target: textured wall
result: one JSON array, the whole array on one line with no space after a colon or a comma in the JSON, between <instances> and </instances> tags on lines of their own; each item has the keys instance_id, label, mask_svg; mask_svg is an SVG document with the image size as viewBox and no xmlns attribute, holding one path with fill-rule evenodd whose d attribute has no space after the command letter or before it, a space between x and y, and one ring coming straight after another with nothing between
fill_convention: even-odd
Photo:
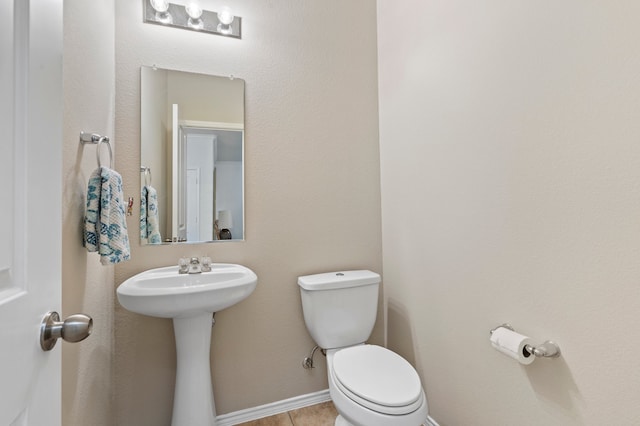
<instances>
[{"instance_id":1,"label":"textured wall","mask_svg":"<svg viewBox=\"0 0 640 426\"><path fill-rule=\"evenodd\" d=\"M253 269L259 277L257 289L247 300L218 314L212 337L212 373L218 414L222 414L327 388L324 359L317 359L319 367L310 372L301 368L301 361L314 345L304 327L296 276L339 269L364 268L381 271L380 201L377 114L376 33L375 4L367 0L318 2L235 0L232 6L243 19L243 40L237 40L142 23L140 1L120 0L116 1L116 132L118 168L125 180L125 195L139 198L140 66L155 64L159 67L226 76L232 74L246 81L246 242L140 247L136 238L136 216L129 221L133 260L116 267L116 286L132 275L149 268L174 264L180 256L209 254L215 261L241 263ZM115 303L115 408L118 426L169 425L175 365L175 353L171 321L131 314ZM382 342L382 315L372 341ZM216 10L223 2L203 1L203 7Z\"/></svg>"},{"instance_id":2,"label":"textured wall","mask_svg":"<svg viewBox=\"0 0 640 426\"><path fill-rule=\"evenodd\" d=\"M384 264L389 344L415 361L425 384L432 416L443 425L640 425L640 337L633 331L640 311L640 90L639 2L635 1L474 1L448 0L399 2L379 0L379 74ZM506 321L537 340L556 339L564 354L559 360L539 360L525 368L490 348L488 330Z\"/></svg>"},{"instance_id":3,"label":"textured wall","mask_svg":"<svg viewBox=\"0 0 640 426\"><path fill-rule=\"evenodd\" d=\"M114 136L115 66L114 25L114 0L85 1L81 0L64 0L64 97L63 196L62 250L63 317L79 312L86 313L94 318L94 328L91 337L78 344L62 343L63 359L62 389L63 395L62 424L66 426L109 426L114 424L114 414L112 402L112 376L114 267L102 267L96 254L88 254L82 246L82 222L88 177L96 166L96 146L81 147L78 141L80 130ZM100 31L96 30L95 22L87 17L100 15ZM104 164L108 163L108 153L105 147L102 156ZM117 141L112 146L117 151Z\"/></svg>"}]
</instances>

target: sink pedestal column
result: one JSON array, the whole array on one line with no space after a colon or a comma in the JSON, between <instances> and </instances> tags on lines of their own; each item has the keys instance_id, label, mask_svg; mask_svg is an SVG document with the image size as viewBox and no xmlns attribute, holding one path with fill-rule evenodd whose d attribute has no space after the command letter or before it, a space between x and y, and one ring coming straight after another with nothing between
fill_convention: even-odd
<instances>
[{"instance_id":1,"label":"sink pedestal column","mask_svg":"<svg viewBox=\"0 0 640 426\"><path fill-rule=\"evenodd\" d=\"M212 319L212 313L199 314L201 315L185 318L174 318L173 321L176 341L177 361L176 380L172 420L172 426L216 426L216 419L210 370L210 350Z\"/></svg>"}]
</instances>

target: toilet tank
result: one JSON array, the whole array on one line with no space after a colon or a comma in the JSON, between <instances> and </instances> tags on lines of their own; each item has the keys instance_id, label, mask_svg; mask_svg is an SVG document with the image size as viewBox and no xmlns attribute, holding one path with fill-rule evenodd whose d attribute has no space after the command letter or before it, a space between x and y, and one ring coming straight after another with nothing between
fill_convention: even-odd
<instances>
[{"instance_id":1,"label":"toilet tank","mask_svg":"<svg viewBox=\"0 0 640 426\"><path fill-rule=\"evenodd\" d=\"M307 328L315 342L322 348L327 349L339 348L364 343L369 337L375 324L377 313L378 290L381 279L379 274L366 270L334 272L298 277L298 282L300 289L304 318Z\"/></svg>"}]
</instances>

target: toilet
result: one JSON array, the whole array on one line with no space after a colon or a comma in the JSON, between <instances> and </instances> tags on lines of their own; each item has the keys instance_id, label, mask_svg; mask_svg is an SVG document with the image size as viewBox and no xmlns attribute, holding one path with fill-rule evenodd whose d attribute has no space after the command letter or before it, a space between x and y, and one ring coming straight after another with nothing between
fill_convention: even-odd
<instances>
[{"instance_id":1,"label":"toilet","mask_svg":"<svg viewBox=\"0 0 640 426\"><path fill-rule=\"evenodd\" d=\"M330 395L339 414L335 422L335 426L419 426L426 422L428 411L427 401L417 372L404 358L381 346L365 344L373 329L377 314L378 290L381 279L379 274L366 270L355 270L302 276L298 278L305 322L308 330L315 342L326 351L328 379Z\"/></svg>"}]
</instances>

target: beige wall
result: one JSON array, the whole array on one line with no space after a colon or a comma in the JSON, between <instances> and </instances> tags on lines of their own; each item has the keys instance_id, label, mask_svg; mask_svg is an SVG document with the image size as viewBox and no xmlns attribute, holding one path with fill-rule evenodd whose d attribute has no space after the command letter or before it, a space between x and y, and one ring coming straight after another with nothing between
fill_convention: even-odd
<instances>
[{"instance_id":1,"label":"beige wall","mask_svg":"<svg viewBox=\"0 0 640 426\"><path fill-rule=\"evenodd\" d=\"M327 388L323 357L313 371L303 370L300 362L313 346L303 322L296 277L300 275L349 268L366 268L381 272L380 202L377 118L377 94L375 4L366 0L322 2L235 0L232 6L243 19L243 40L239 40L143 24L139 1L116 0L116 131L118 167L124 178L126 195L139 196L140 66L145 65L218 75L233 75L246 81L246 242L140 247L136 237L136 213L129 221L133 260L116 267L116 286L135 273L154 267L176 264L178 257L209 254L215 261L241 263L253 269L259 277L257 289L247 300L218 314L212 338L212 374L218 414L222 414ZM114 357L116 425L169 425L175 365L175 353L171 321L131 314L115 303L115 352ZM379 323L372 341L382 342L382 327ZM213 10L222 3L210 1L202 5Z\"/></svg>"},{"instance_id":2,"label":"beige wall","mask_svg":"<svg viewBox=\"0 0 640 426\"><path fill-rule=\"evenodd\" d=\"M200 74L169 72L167 80L167 93L169 110L172 104L178 104L180 108L180 120L188 120L244 124L244 82L240 79L231 79L226 76L218 78L212 78L208 75Z\"/></svg>"},{"instance_id":3,"label":"beige wall","mask_svg":"<svg viewBox=\"0 0 640 426\"><path fill-rule=\"evenodd\" d=\"M112 402L112 377L114 268L101 266L97 254L88 254L82 246L82 223L87 182L90 174L96 167L96 146L81 147L78 141L80 130L114 136L115 66L114 31L114 0L101 0L88 2L81 0L64 0L64 70L63 218L62 263L63 301L62 317L79 312L87 313L94 318L93 332L89 339L79 344L62 343L63 358L62 391L63 395L62 424L66 426L110 426L114 424L114 408ZM104 163L108 163L108 153L105 147L101 156ZM101 21L98 29L90 16L99 16ZM111 143L116 150L117 140Z\"/></svg>"},{"instance_id":4,"label":"beige wall","mask_svg":"<svg viewBox=\"0 0 640 426\"><path fill-rule=\"evenodd\" d=\"M169 207L167 192L170 185L170 164L167 160L168 155L171 151L171 144L168 140L171 136L171 117L167 110L172 108L167 106L167 89L168 71L154 70L150 68L145 68L141 70L145 77L141 79L141 91L148 100L143 114L141 108L141 135L140 139L141 151L141 165L150 169L150 184L157 190L158 204L162 212L166 212ZM167 214L160 214L158 218L159 227L162 238L167 238ZM141 185L146 184L146 175L141 173ZM130 234L131 238L140 239L140 232Z\"/></svg>"},{"instance_id":5,"label":"beige wall","mask_svg":"<svg viewBox=\"0 0 640 426\"><path fill-rule=\"evenodd\" d=\"M640 28L637 24L640 8L638 1L499 2L438 0L432 2L379 0L379 72L384 264L389 344L416 362L428 395L431 414L441 425L637 425L640 421L640 339L634 329L640 310L640 119ZM564 354L559 360L539 360L525 368L490 348L488 330L506 321L538 341L550 338L558 341Z\"/></svg>"}]
</instances>

